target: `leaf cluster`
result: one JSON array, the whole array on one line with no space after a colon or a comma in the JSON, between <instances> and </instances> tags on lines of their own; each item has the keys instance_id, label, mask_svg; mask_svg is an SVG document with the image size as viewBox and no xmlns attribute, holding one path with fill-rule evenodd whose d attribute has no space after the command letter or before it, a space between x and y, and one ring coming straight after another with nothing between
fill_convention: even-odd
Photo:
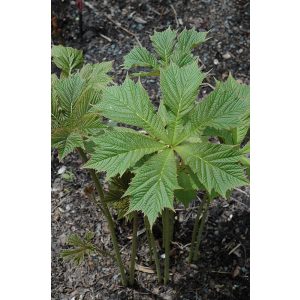
<instances>
[{"instance_id":1,"label":"leaf cluster","mask_svg":"<svg viewBox=\"0 0 300 300\"><path fill-rule=\"evenodd\" d=\"M106 133L94 141L96 145L95 150L85 167L106 172L108 178L118 175L122 176L129 169L134 175L123 197L130 197L128 213L135 211L142 211L148 218L152 225L164 208L174 209L174 195L179 200L183 199L183 195L189 195L185 201L186 206L198 189L204 189L211 195L216 194L226 197L226 193L236 187L248 184L241 161L245 154L239 146L239 142L244 138L242 133L236 139L237 133L246 125L245 116L249 109L249 99L248 87L240 84L231 77L224 83L218 82L215 90L199 101L198 94L205 75L199 68L197 60L180 67L172 61L167 65L159 67L162 97L158 111L153 106L146 91L139 80L135 82L127 77L122 85L109 87L104 90L102 100L94 107L104 116L116 122L137 127L144 130L139 132L128 129L117 127ZM231 135L233 139L232 143L224 144L217 144L209 141L208 136L224 136L218 133L223 131ZM174 53L168 49L170 45L166 42L157 47L161 53ZM160 57L166 60L167 56Z\"/></svg>"},{"instance_id":2,"label":"leaf cluster","mask_svg":"<svg viewBox=\"0 0 300 300\"><path fill-rule=\"evenodd\" d=\"M111 77L107 74L112 68L112 62L104 62L97 64L85 64L81 69L77 69L82 66L83 60L82 52L69 47L57 46L52 46L52 53L53 63L61 70L60 79L56 74L52 74L51 87L51 103L52 137L52 146L57 148L59 157L61 159L78 147L85 149L85 140L92 135L99 134L105 126L101 123L100 113L93 111L93 105L97 104L101 99L103 88L107 86L112 81Z\"/></svg>"},{"instance_id":3,"label":"leaf cluster","mask_svg":"<svg viewBox=\"0 0 300 300\"><path fill-rule=\"evenodd\" d=\"M132 73L132 76L158 76L160 73L160 68L168 65L172 62L181 67L197 60L197 58L192 53L192 49L206 41L207 32L198 32L193 28L188 30L184 29L179 35L176 30L172 30L170 27L162 32L156 32L150 37L155 53L151 53L145 47L134 47L124 58L124 68L129 69L135 67L145 67L151 70L147 72Z\"/></svg>"},{"instance_id":4,"label":"leaf cluster","mask_svg":"<svg viewBox=\"0 0 300 300\"><path fill-rule=\"evenodd\" d=\"M80 265L84 260L85 256L86 256L90 255L96 251L96 249L92 241L94 237L94 233L89 231L83 236L85 237L81 238L76 234L71 234L68 239L68 245L72 248L61 251L61 256L63 259L73 261L75 264Z\"/></svg>"}]
</instances>

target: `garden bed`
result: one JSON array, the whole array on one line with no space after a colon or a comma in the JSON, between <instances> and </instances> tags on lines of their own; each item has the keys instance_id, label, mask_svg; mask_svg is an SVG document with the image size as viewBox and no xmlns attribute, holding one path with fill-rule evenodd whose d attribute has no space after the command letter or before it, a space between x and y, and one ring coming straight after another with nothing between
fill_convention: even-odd
<instances>
[{"instance_id":1,"label":"garden bed","mask_svg":"<svg viewBox=\"0 0 300 300\"><path fill-rule=\"evenodd\" d=\"M214 200L210 207L208 220L201 245L201 257L198 263L189 265L186 260L196 209L199 204L196 200L187 212L178 205L171 259L171 283L167 286L157 285L155 274L149 273L148 250L145 233L141 232L139 236L138 263L142 270L137 272L137 283L135 288L121 288L117 268L109 258L90 257L80 268L65 262L59 257L59 252L66 247L67 236L73 232L83 235L88 230L96 232L96 241L103 243L107 249L112 250L106 221L89 200L84 190L91 182L84 169L79 171L80 159L75 155L70 155L59 164L54 152L52 163L52 299L59 299L206 299L249 299L249 188L236 190L229 201L218 199ZM162 30L171 25L174 29L177 24L188 27L195 26L197 30L210 30L210 40L194 52L200 57L204 71L210 71L207 83L214 83L214 78L224 80L230 72L244 83L249 83L249 3L245 1L206 1L86 1L83 16L83 34L80 38L77 9L73 1L52 1L53 43L83 49L86 60L92 62L107 60L115 60L113 76L117 82L123 81L126 72L116 67L123 63L122 58L136 44L138 39L143 46L150 48L148 35L153 33L153 29ZM131 226L120 220L117 229L124 240L119 240L124 260L130 262ZM155 104L159 96L157 78L142 79ZM161 244L161 231L158 223L154 228L155 239ZM208 86L203 89L203 93L209 90Z\"/></svg>"}]
</instances>

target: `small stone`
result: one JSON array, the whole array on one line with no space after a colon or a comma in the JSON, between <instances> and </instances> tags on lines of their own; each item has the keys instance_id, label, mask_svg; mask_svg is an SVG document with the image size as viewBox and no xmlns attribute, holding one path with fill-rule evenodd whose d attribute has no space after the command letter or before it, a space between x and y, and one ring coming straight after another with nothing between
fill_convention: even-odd
<instances>
[{"instance_id":1,"label":"small stone","mask_svg":"<svg viewBox=\"0 0 300 300\"><path fill-rule=\"evenodd\" d=\"M58 176L59 175L63 174L66 170L66 166L62 166L57 172Z\"/></svg>"},{"instance_id":2,"label":"small stone","mask_svg":"<svg viewBox=\"0 0 300 300\"><path fill-rule=\"evenodd\" d=\"M218 59L214 59L213 63L216 65L220 64L219 63Z\"/></svg>"},{"instance_id":3,"label":"small stone","mask_svg":"<svg viewBox=\"0 0 300 300\"><path fill-rule=\"evenodd\" d=\"M224 60L225 58L226 60L231 58L231 54L228 52L226 52L223 56Z\"/></svg>"}]
</instances>

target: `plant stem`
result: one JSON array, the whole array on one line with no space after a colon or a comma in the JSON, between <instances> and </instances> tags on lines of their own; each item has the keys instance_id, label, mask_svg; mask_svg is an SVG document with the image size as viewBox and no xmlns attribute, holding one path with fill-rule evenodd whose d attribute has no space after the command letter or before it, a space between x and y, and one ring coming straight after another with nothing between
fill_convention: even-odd
<instances>
[{"instance_id":1,"label":"plant stem","mask_svg":"<svg viewBox=\"0 0 300 300\"><path fill-rule=\"evenodd\" d=\"M114 226L114 222L111 215L106 202L104 200L104 192L101 185L97 175L95 171L93 169L89 169L90 174L93 180L100 199L101 206L103 210L104 215L107 219L110 232L114 250L117 264L119 268L121 276L122 284L127 287L127 279L125 274L125 270L121 257L120 250L115 232ZM81 148L77 148L78 151L84 163L88 160L88 159L85 153Z\"/></svg>"},{"instance_id":2,"label":"plant stem","mask_svg":"<svg viewBox=\"0 0 300 300\"><path fill-rule=\"evenodd\" d=\"M191 263L193 259L195 247L195 243L198 230L199 226L199 221L204 205L205 201L204 198L198 208L197 215L194 223L192 237L190 248L189 256L188 261L189 259L189 263Z\"/></svg>"},{"instance_id":3,"label":"plant stem","mask_svg":"<svg viewBox=\"0 0 300 300\"><path fill-rule=\"evenodd\" d=\"M138 222L138 215L136 211L134 212L133 213L133 234L132 241L131 254L131 258L129 276L129 283L132 287L134 283L135 265L135 260L137 252L137 240Z\"/></svg>"},{"instance_id":4,"label":"plant stem","mask_svg":"<svg viewBox=\"0 0 300 300\"><path fill-rule=\"evenodd\" d=\"M151 228L150 225L148 218L145 215L144 220L145 226L147 231L149 232L150 242L149 247L153 249L152 250L156 267L157 276L158 278L158 282L160 283L162 278L161 277L161 276L160 264L157 252L157 248L155 242L153 233Z\"/></svg>"},{"instance_id":5,"label":"plant stem","mask_svg":"<svg viewBox=\"0 0 300 300\"><path fill-rule=\"evenodd\" d=\"M170 249L170 219L169 210L165 208L162 214L163 222L163 236L165 252L164 269L164 282L165 286L168 282L169 280L169 269Z\"/></svg>"},{"instance_id":6,"label":"plant stem","mask_svg":"<svg viewBox=\"0 0 300 300\"><path fill-rule=\"evenodd\" d=\"M147 223L148 220L146 216L145 215L144 220L146 231L147 239L149 247L149 259L151 264L153 262L152 253L154 250L152 249L151 236L149 236L153 233L151 232L149 221L148 224ZM149 226L146 225L148 225L149 223Z\"/></svg>"},{"instance_id":7,"label":"plant stem","mask_svg":"<svg viewBox=\"0 0 300 300\"><path fill-rule=\"evenodd\" d=\"M172 211L168 212L170 213L170 243L173 239L174 231L175 217L175 213Z\"/></svg>"},{"instance_id":8,"label":"plant stem","mask_svg":"<svg viewBox=\"0 0 300 300\"><path fill-rule=\"evenodd\" d=\"M199 256L199 248L201 239L204 226L207 217L210 201L210 199L208 195L205 199L205 203L203 211L203 215L201 220L198 233L197 240L195 247L195 251L193 259L194 262L198 260Z\"/></svg>"}]
</instances>

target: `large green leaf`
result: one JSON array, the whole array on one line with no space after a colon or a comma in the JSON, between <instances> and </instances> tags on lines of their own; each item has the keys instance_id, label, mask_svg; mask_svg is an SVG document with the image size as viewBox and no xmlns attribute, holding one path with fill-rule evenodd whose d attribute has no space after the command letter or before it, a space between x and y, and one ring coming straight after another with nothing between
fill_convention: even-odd
<instances>
[{"instance_id":1,"label":"large green leaf","mask_svg":"<svg viewBox=\"0 0 300 300\"><path fill-rule=\"evenodd\" d=\"M156 113L147 93L139 81L136 83L128 78L124 82L121 86L115 86L105 89L102 101L95 107L100 110L104 116L114 121L136 126L144 129L151 135L163 140L167 140L166 132L162 121Z\"/></svg>"},{"instance_id":2,"label":"large green leaf","mask_svg":"<svg viewBox=\"0 0 300 300\"><path fill-rule=\"evenodd\" d=\"M231 91L223 90L215 90L207 96L198 104L192 112L190 116L192 124L192 132L199 129L203 129L206 127L212 127L218 129L231 129L239 126L242 124L241 119L246 110L248 106L246 100L242 100Z\"/></svg>"},{"instance_id":3,"label":"large green leaf","mask_svg":"<svg viewBox=\"0 0 300 300\"><path fill-rule=\"evenodd\" d=\"M52 55L53 62L56 66L62 70L62 76L65 77L69 76L73 70L79 67L80 67L83 62L83 55L81 50L78 50L70 47L66 47L59 45L57 46L53 46L51 55Z\"/></svg>"},{"instance_id":4,"label":"large green leaf","mask_svg":"<svg viewBox=\"0 0 300 300\"><path fill-rule=\"evenodd\" d=\"M161 70L161 75L160 82L164 103L168 107L169 107L178 118L182 117L184 115L192 109L198 94L200 85L205 77L205 74L201 72L196 61L193 63L180 68L176 64L172 63L166 68Z\"/></svg>"},{"instance_id":5,"label":"large green leaf","mask_svg":"<svg viewBox=\"0 0 300 300\"><path fill-rule=\"evenodd\" d=\"M128 212L137 211L142 211L148 218L152 226L159 214L165 208L173 209L174 190L180 188L177 181L176 168L176 159L173 150L167 149L155 155L154 155L136 171L136 174L131 183L129 188L125 194L125 196L131 196L130 206Z\"/></svg>"},{"instance_id":6,"label":"large green leaf","mask_svg":"<svg viewBox=\"0 0 300 300\"><path fill-rule=\"evenodd\" d=\"M226 191L239 186L247 185L248 183L247 179L245 178L244 171L239 162L243 154L243 153L235 147L226 145L206 143L200 143L198 144L186 144L176 147L175 149L179 154L187 165L189 165L192 170L198 177L200 181L205 187L210 194L213 190L215 191L224 197L226 197Z\"/></svg>"},{"instance_id":7,"label":"large green leaf","mask_svg":"<svg viewBox=\"0 0 300 300\"><path fill-rule=\"evenodd\" d=\"M164 62L168 62L171 55L172 54L176 39L176 31L173 30L172 31L170 27L166 30L161 32L157 32L155 31L154 35L150 36L153 46L154 47L156 51Z\"/></svg>"},{"instance_id":8,"label":"large green leaf","mask_svg":"<svg viewBox=\"0 0 300 300\"><path fill-rule=\"evenodd\" d=\"M158 62L157 60L146 48L142 47L134 47L124 58L124 65L125 69L129 69L136 66L141 66L148 67L156 69L158 68Z\"/></svg>"},{"instance_id":9,"label":"large green leaf","mask_svg":"<svg viewBox=\"0 0 300 300\"><path fill-rule=\"evenodd\" d=\"M172 63L165 69L161 69L161 86L164 104L171 110L173 114L170 119L168 130L170 137L170 143L172 144L181 138L184 129L186 129L182 117L190 111L194 106L195 101L197 97L200 85L205 76L200 70L196 62L181 68Z\"/></svg>"},{"instance_id":10,"label":"large green leaf","mask_svg":"<svg viewBox=\"0 0 300 300\"><path fill-rule=\"evenodd\" d=\"M135 165L135 163L141 159L144 155L149 154L164 148L165 145L154 140L153 139L142 134L126 131L110 131L93 140L97 146L95 151L92 155L91 159L85 164L85 167L95 169L99 171L106 171L108 178L118 174L122 175L126 170Z\"/></svg>"}]
</instances>

